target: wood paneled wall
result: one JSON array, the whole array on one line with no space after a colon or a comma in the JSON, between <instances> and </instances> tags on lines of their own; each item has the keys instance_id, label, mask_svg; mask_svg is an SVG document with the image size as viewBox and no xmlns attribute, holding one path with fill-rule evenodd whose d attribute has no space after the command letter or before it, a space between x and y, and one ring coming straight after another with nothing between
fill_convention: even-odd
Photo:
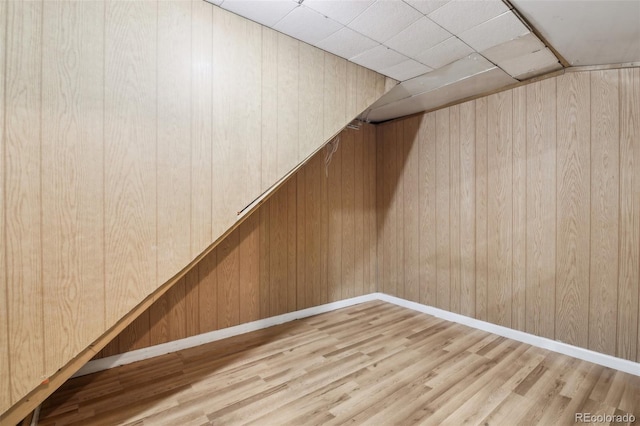
<instances>
[{"instance_id":1,"label":"wood paneled wall","mask_svg":"<svg viewBox=\"0 0 640 426\"><path fill-rule=\"evenodd\" d=\"M379 216L378 248L381 292L630 360L640 361L639 309L640 259L640 68L569 73L437 111L381 125L377 128Z\"/></svg>"},{"instance_id":2,"label":"wood paneled wall","mask_svg":"<svg viewBox=\"0 0 640 426\"><path fill-rule=\"evenodd\" d=\"M64 365L156 289L179 271L237 222L237 213L286 175L383 93L390 84L380 75L199 0L187 1L0 1L0 65L3 75L0 150L1 207L0 328L0 414ZM218 251L221 260L236 246L229 242ZM220 264L231 275L234 256ZM232 301L237 295L230 285L225 297ZM239 320L231 315L224 323Z\"/></svg>"},{"instance_id":3,"label":"wood paneled wall","mask_svg":"<svg viewBox=\"0 0 640 426\"><path fill-rule=\"evenodd\" d=\"M359 130L346 130L341 133L339 148L332 158L327 173L325 169L326 148L315 155L261 206L182 279L109 344L97 357L108 356L297 310L376 291L376 258L375 129L373 125L365 125Z\"/></svg>"}]
</instances>

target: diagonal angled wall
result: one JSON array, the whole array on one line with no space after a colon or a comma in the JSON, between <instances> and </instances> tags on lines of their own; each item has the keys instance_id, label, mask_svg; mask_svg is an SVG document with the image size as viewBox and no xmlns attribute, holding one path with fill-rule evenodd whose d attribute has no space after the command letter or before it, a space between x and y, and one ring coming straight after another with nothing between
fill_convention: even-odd
<instances>
[{"instance_id":1,"label":"diagonal angled wall","mask_svg":"<svg viewBox=\"0 0 640 426\"><path fill-rule=\"evenodd\" d=\"M4 412L70 361L163 284L191 262L239 221L237 213L283 178L383 93L393 82L380 75L201 1L0 2L1 64L3 71L0 153L1 226L0 311L0 412Z\"/></svg>"}]
</instances>

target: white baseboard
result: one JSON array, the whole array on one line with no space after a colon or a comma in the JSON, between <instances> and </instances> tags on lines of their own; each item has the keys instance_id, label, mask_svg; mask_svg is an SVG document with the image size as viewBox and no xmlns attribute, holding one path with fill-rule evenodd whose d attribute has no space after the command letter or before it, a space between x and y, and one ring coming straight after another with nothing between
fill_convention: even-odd
<instances>
[{"instance_id":1,"label":"white baseboard","mask_svg":"<svg viewBox=\"0 0 640 426\"><path fill-rule=\"evenodd\" d=\"M378 299L417 311L429 314L449 321L454 322L495 334L538 347L611 368L625 372L633 375L640 376L640 363L627 360L564 343L517 330L472 318L462 315L388 295L380 293L375 293Z\"/></svg>"},{"instance_id":2,"label":"white baseboard","mask_svg":"<svg viewBox=\"0 0 640 426\"><path fill-rule=\"evenodd\" d=\"M339 309L374 300L378 300L377 292L365 295L343 300L259 320L185 338L112 356L90 361L74 374L71 378L82 376L120 366L204 344L277 325L299 319Z\"/></svg>"},{"instance_id":3,"label":"white baseboard","mask_svg":"<svg viewBox=\"0 0 640 426\"><path fill-rule=\"evenodd\" d=\"M535 346L622 371L633 375L640 376L640 363L630 361L523 332L418 303L381 293L372 293L365 295L326 304L264 319L198 335L162 344L100 359L90 361L71 377L78 377L173 352L280 324L307 317L374 300L380 300L410 309L505 337Z\"/></svg>"}]
</instances>

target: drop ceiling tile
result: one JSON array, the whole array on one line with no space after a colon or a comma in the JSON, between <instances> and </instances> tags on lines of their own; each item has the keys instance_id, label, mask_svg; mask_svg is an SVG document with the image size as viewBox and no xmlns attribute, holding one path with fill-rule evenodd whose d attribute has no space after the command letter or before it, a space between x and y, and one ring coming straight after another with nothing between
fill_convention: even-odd
<instances>
[{"instance_id":1,"label":"drop ceiling tile","mask_svg":"<svg viewBox=\"0 0 640 426\"><path fill-rule=\"evenodd\" d=\"M501 15L472 28L458 35L460 39L477 51L480 52L527 34L529 31L513 12L507 11Z\"/></svg>"},{"instance_id":2,"label":"drop ceiling tile","mask_svg":"<svg viewBox=\"0 0 640 426\"><path fill-rule=\"evenodd\" d=\"M516 38L505 43L500 44L481 52L482 55L494 63L498 63L544 49L545 46L535 34L529 32L523 36Z\"/></svg>"},{"instance_id":3,"label":"drop ceiling tile","mask_svg":"<svg viewBox=\"0 0 640 426\"><path fill-rule=\"evenodd\" d=\"M429 14L429 18L446 29L454 34L458 34L510 10L501 0L483 0L479 1L457 0L452 0L438 9Z\"/></svg>"},{"instance_id":4,"label":"drop ceiling tile","mask_svg":"<svg viewBox=\"0 0 640 426\"><path fill-rule=\"evenodd\" d=\"M378 108L372 109L365 114L365 121L375 122L380 122L423 111L421 105L412 98L407 98L392 104L388 104Z\"/></svg>"},{"instance_id":5,"label":"drop ceiling tile","mask_svg":"<svg viewBox=\"0 0 640 426\"><path fill-rule=\"evenodd\" d=\"M409 59L400 63L387 68L381 70L380 73L384 75L388 76L399 81L404 81L426 73L432 71L432 69L418 62L411 59Z\"/></svg>"},{"instance_id":6,"label":"drop ceiling tile","mask_svg":"<svg viewBox=\"0 0 640 426\"><path fill-rule=\"evenodd\" d=\"M220 7L264 25L272 27L279 21L295 8L299 6L297 3L290 0L224 0Z\"/></svg>"},{"instance_id":7,"label":"drop ceiling tile","mask_svg":"<svg viewBox=\"0 0 640 426\"><path fill-rule=\"evenodd\" d=\"M374 0L359 0L355 1L335 0L304 0L303 5L315 10L320 13L344 25L346 25L363 12L376 1Z\"/></svg>"},{"instance_id":8,"label":"drop ceiling tile","mask_svg":"<svg viewBox=\"0 0 640 426\"><path fill-rule=\"evenodd\" d=\"M279 31L310 44L315 44L339 30L343 25L309 8L303 6L298 7L293 10L276 24L273 28Z\"/></svg>"},{"instance_id":9,"label":"drop ceiling tile","mask_svg":"<svg viewBox=\"0 0 640 426\"><path fill-rule=\"evenodd\" d=\"M474 75L479 74L495 67L491 62L477 53L472 53L466 57L445 66L423 75L403 82L401 85L405 87L409 92L414 94L426 92L434 90L440 87L446 86Z\"/></svg>"},{"instance_id":10,"label":"drop ceiling tile","mask_svg":"<svg viewBox=\"0 0 640 426\"><path fill-rule=\"evenodd\" d=\"M224 1L222 0L205 0L208 2L215 5L219 5Z\"/></svg>"},{"instance_id":11,"label":"drop ceiling tile","mask_svg":"<svg viewBox=\"0 0 640 426\"><path fill-rule=\"evenodd\" d=\"M383 44L410 57L415 57L426 50L451 37L451 34L426 17L422 17Z\"/></svg>"},{"instance_id":12,"label":"drop ceiling tile","mask_svg":"<svg viewBox=\"0 0 640 426\"><path fill-rule=\"evenodd\" d=\"M456 37L452 37L423 52L416 56L415 59L435 69L437 69L445 65L449 64L474 52L475 51Z\"/></svg>"},{"instance_id":13,"label":"drop ceiling tile","mask_svg":"<svg viewBox=\"0 0 640 426\"><path fill-rule=\"evenodd\" d=\"M516 79L521 81L526 80L533 77L542 75L550 72L555 71L562 69L562 65L558 63L547 66L515 76Z\"/></svg>"},{"instance_id":14,"label":"drop ceiling tile","mask_svg":"<svg viewBox=\"0 0 640 426\"><path fill-rule=\"evenodd\" d=\"M315 46L344 58L349 59L375 47L380 44L354 31L347 27L344 27L315 45Z\"/></svg>"},{"instance_id":15,"label":"drop ceiling tile","mask_svg":"<svg viewBox=\"0 0 640 426\"><path fill-rule=\"evenodd\" d=\"M418 10L422 13L426 15L441 7L447 3L452 0L403 0Z\"/></svg>"},{"instance_id":16,"label":"drop ceiling tile","mask_svg":"<svg viewBox=\"0 0 640 426\"><path fill-rule=\"evenodd\" d=\"M350 61L379 72L384 69L389 68L402 62L408 59L407 57L397 52L382 45L379 45L365 52L350 59Z\"/></svg>"},{"instance_id":17,"label":"drop ceiling tile","mask_svg":"<svg viewBox=\"0 0 640 426\"><path fill-rule=\"evenodd\" d=\"M530 53L518 57L512 58L499 62L497 65L512 76L518 76L529 73L536 70L545 69L554 65L561 66L553 53L547 48Z\"/></svg>"},{"instance_id":18,"label":"drop ceiling tile","mask_svg":"<svg viewBox=\"0 0 640 426\"><path fill-rule=\"evenodd\" d=\"M417 20L423 15L415 9L402 1L394 0L378 0L348 25L352 29L361 33L381 43L383 43L391 38Z\"/></svg>"}]
</instances>

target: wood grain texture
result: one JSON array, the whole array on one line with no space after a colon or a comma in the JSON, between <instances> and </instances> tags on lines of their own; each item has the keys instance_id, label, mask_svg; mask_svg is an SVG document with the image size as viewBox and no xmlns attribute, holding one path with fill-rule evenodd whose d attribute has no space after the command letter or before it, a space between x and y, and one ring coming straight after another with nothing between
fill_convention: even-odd
<instances>
[{"instance_id":1,"label":"wood grain texture","mask_svg":"<svg viewBox=\"0 0 640 426\"><path fill-rule=\"evenodd\" d=\"M404 262L405 257L404 248L404 236L405 238L404 227L405 195L404 188L404 166L406 162L405 153L405 144L410 141L405 141L403 123L399 123L395 126L396 134L396 146L395 150L396 162L396 175L394 193L394 198L396 201L396 226L397 232L395 236L395 244L397 255L397 261L395 273L396 279L396 293L400 297L405 298L405 282L404 277L405 273Z\"/></svg>"},{"instance_id":2,"label":"wood grain texture","mask_svg":"<svg viewBox=\"0 0 640 426\"><path fill-rule=\"evenodd\" d=\"M324 52L305 43L299 43L299 79L298 102L299 113L298 130L299 143L298 162L306 158L314 152L323 143L324 111Z\"/></svg>"},{"instance_id":3,"label":"wood grain texture","mask_svg":"<svg viewBox=\"0 0 640 426\"><path fill-rule=\"evenodd\" d=\"M367 132L367 128L362 128L362 131L353 131L353 142L354 160L353 173L354 177L353 190L353 232L354 246L352 247L354 262L352 275L353 285L349 292L354 296L365 294L365 271L369 273L369 259L368 222L369 218L365 210L365 194L368 194L365 189L365 180L369 177L368 173L369 169L367 164L368 160L367 154L365 150L365 136ZM367 276L366 280L367 288L369 284ZM365 234L367 241L365 244Z\"/></svg>"},{"instance_id":4,"label":"wood grain texture","mask_svg":"<svg viewBox=\"0 0 640 426\"><path fill-rule=\"evenodd\" d=\"M191 137L191 188L190 201L191 223L190 237L191 243L191 259L199 254L213 241L212 220L212 187L213 183L212 172L213 157L212 140L213 134L211 116L212 118L213 89L212 85L213 61L213 9L203 2L198 0L192 0L191 39L191 59L193 63L191 67L191 102L190 107L191 125L190 129Z\"/></svg>"},{"instance_id":5,"label":"wood grain texture","mask_svg":"<svg viewBox=\"0 0 640 426\"><path fill-rule=\"evenodd\" d=\"M526 330L526 246L527 236L526 232L527 226L526 218L527 212L527 98L526 87L520 87L513 90L513 169L512 173L513 189L513 229L512 238L513 260L512 309L512 328L522 331Z\"/></svg>"},{"instance_id":6,"label":"wood grain texture","mask_svg":"<svg viewBox=\"0 0 640 426\"><path fill-rule=\"evenodd\" d=\"M5 178L4 211L7 300L9 331L9 355L11 402L15 402L45 378L44 345L42 258L42 227L40 214L42 205L41 180L41 106L43 5L41 1L23 3L8 1L6 16L6 73L4 77L5 91L4 168Z\"/></svg>"},{"instance_id":7,"label":"wood grain texture","mask_svg":"<svg viewBox=\"0 0 640 426\"><path fill-rule=\"evenodd\" d=\"M487 321L488 317L488 206L488 179L489 175L488 162L488 131L487 98L480 98L475 101L476 105L476 309L476 318Z\"/></svg>"},{"instance_id":8,"label":"wood grain texture","mask_svg":"<svg viewBox=\"0 0 640 426\"><path fill-rule=\"evenodd\" d=\"M277 146L277 135L278 111L277 107L278 97L278 32L266 27L262 27L262 62L261 79L262 85L261 89L262 103L261 115L262 119L261 150L262 154L261 167L261 187L262 191L266 191L276 180L277 172L277 150L273 148Z\"/></svg>"},{"instance_id":9,"label":"wood grain texture","mask_svg":"<svg viewBox=\"0 0 640 426\"><path fill-rule=\"evenodd\" d=\"M344 125L343 121L346 114L346 65L347 61L325 52L324 59L324 126L323 139L327 140L339 132Z\"/></svg>"},{"instance_id":10,"label":"wood grain texture","mask_svg":"<svg viewBox=\"0 0 640 426\"><path fill-rule=\"evenodd\" d=\"M378 157L377 190L385 200L378 205L378 263L381 291L401 297L416 291L407 251L400 259L394 243L406 241L413 228L406 210L410 199L420 200L420 282L417 289L422 303L438 307L444 292L451 295L449 310L455 310L458 297L460 311L467 315L630 360L638 358L640 238L638 144L638 68L616 70L575 72L542 80L452 107L381 124L377 130ZM411 156L401 162L393 147L410 144L420 140L419 177L411 177ZM426 125L415 135L411 132L398 133L395 128L411 129L418 118ZM460 258L460 292L455 284L456 258ZM442 274L447 274L447 285L441 284ZM428 269L434 264L438 275ZM400 190L404 197L393 197Z\"/></svg>"},{"instance_id":11,"label":"wood grain texture","mask_svg":"<svg viewBox=\"0 0 640 426\"><path fill-rule=\"evenodd\" d=\"M165 282L174 275L191 260L191 156L191 74L192 70L191 33L183 30L192 24L192 3L183 1L163 1L158 3L158 11L157 120L157 244L163 248L157 255L157 282Z\"/></svg>"},{"instance_id":12,"label":"wood grain texture","mask_svg":"<svg viewBox=\"0 0 640 426\"><path fill-rule=\"evenodd\" d=\"M511 237L513 228L512 219L512 123L512 92L508 91L489 96L487 108L488 138L488 200L487 204L488 220L488 242L487 246L488 258L488 320L499 325L510 326L512 314L511 306L512 288L512 241Z\"/></svg>"},{"instance_id":13,"label":"wood grain texture","mask_svg":"<svg viewBox=\"0 0 640 426\"><path fill-rule=\"evenodd\" d=\"M476 187L475 128L475 102L471 101L460 105L460 207L460 313L471 317L475 316L476 300L475 271L476 259L475 194Z\"/></svg>"},{"instance_id":14,"label":"wood grain texture","mask_svg":"<svg viewBox=\"0 0 640 426\"><path fill-rule=\"evenodd\" d=\"M437 249L436 232L436 143L436 116L434 112L420 117L420 126L417 143L419 147L419 177L418 192L420 221L419 236L419 255L420 271L419 275L420 285L420 303L435 306L437 295L437 286L436 273L437 269L436 258Z\"/></svg>"},{"instance_id":15,"label":"wood grain texture","mask_svg":"<svg viewBox=\"0 0 640 426\"><path fill-rule=\"evenodd\" d=\"M404 239L402 266L404 273L404 298L411 301L420 302L420 216L419 205L420 199L416 195L420 181L419 177L420 143L418 137L421 121L419 116L403 122L403 148L404 166L402 170L403 175L404 213L402 218Z\"/></svg>"},{"instance_id":16,"label":"wood grain texture","mask_svg":"<svg viewBox=\"0 0 640 426\"><path fill-rule=\"evenodd\" d=\"M450 283L451 289L450 300L451 300L450 311L457 313L461 313L461 264L460 241L460 131L460 106L456 105L449 108L450 122L449 120L450 143L450 213L450 260L451 264L450 269Z\"/></svg>"},{"instance_id":17,"label":"wood grain texture","mask_svg":"<svg viewBox=\"0 0 640 426\"><path fill-rule=\"evenodd\" d=\"M328 220L330 192L345 196L342 190L343 181L333 181L325 175L323 150L317 154L281 188L210 253L206 256L171 290L117 337L114 344L100 354L98 358L215 330L328 302L327 285L321 269L329 265L320 259L335 249L332 244L344 245L343 235L338 234L336 239L328 244L320 231L322 220ZM343 293L355 296L365 293L364 287L371 285L355 280L357 265L344 264L337 258L339 286L329 290L341 292L334 297L341 299ZM359 135L368 136L371 148L375 148L374 125L365 125L358 131L344 130L352 135L342 139L342 150L352 144L353 156L357 150ZM375 267L375 219L373 233L370 239L374 243L373 251L363 244L352 244L354 262L370 256ZM365 212L351 202L349 214L355 222L364 222ZM375 180L375 162L372 156L367 163L363 162L363 175ZM362 185L354 185L349 197L364 199L364 181ZM347 201L335 213L345 217ZM355 277L349 280L341 280L343 272ZM304 241L299 238L298 232L304 233ZM368 189L376 190L373 181Z\"/></svg>"},{"instance_id":18,"label":"wood grain texture","mask_svg":"<svg viewBox=\"0 0 640 426\"><path fill-rule=\"evenodd\" d=\"M6 272L7 268L5 252L6 239L5 238L5 209L0 207L0 384L0 412L7 410L11 405L10 376L9 353L9 330L7 296L8 292ZM5 100L5 83L0 84L0 130L0 174L0 199L3 205L6 205L5 196L5 115L6 111ZM7 46L6 41L7 31L6 31L8 7L7 1L0 2L0 45ZM5 77L6 73L5 61L6 55L0 55L0 69Z\"/></svg>"},{"instance_id":19,"label":"wood grain texture","mask_svg":"<svg viewBox=\"0 0 640 426\"><path fill-rule=\"evenodd\" d=\"M551 188L556 188L556 95L555 78L527 85L527 294L527 313L526 328L527 332L549 338L554 338L555 295L556 287L555 267L556 257L556 198Z\"/></svg>"},{"instance_id":20,"label":"wood grain texture","mask_svg":"<svg viewBox=\"0 0 640 426\"><path fill-rule=\"evenodd\" d=\"M450 121L449 109L436 111L436 165L436 239L437 243L436 262L437 267L436 276L437 287L436 300L436 307L446 310L450 309L451 279L450 270L451 266L450 213L450 195L451 191L450 170Z\"/></svg>"},{"instance_id":21,"label":"wood grain texture","mask_svg":"<svg viewBox=\"0 0 640 426\"><path fill-rule=\"evenodd\" d=\"M355 203L355 131L347 129L342 133L340 162L341 170L340 178L341 182L341 204L339 207L339 214L342 219L341 224L342 228L340 234L341 238L340 275L340 299L349 298L354 296L356 258L355 255L355 224L356 220Z\"/></svg>"},{"instance_id":22,"label":"wood grain texture","mask_svg":"<svg viewBox=\"0 0 640 426\"><path fill-rule=\"evenodd\" d=\"M618 71L598 71L591 73L591 229L589 327L589 348L607 354L615 355L617 330L616 323L617 318L616 313L618 296L617 291L618 273L619 225L619 187L620 183L619 134L619 94Z\"/></svg>"},{"instance_id":23,"label":"wood grain texture","mask_svg":"<svg viewBox=\"0 0 640 426\"><path fill-rule=\"evenodd\" d=\"M640 415L637 403L640 381L638 377L452 323L383 302L374 301L230 338L73 380L67 383L44 404L41 413L41 425L78 423L115 424L203 424L219 422L225 424L325 424L332 426L348 423L395 424L491 424L574 425L575 413L587 409L593 416L612 413Z\"/></svg>"},{"instance_id":24,"label":"wood grain texture","mask_svg":"<svg viewBox=\"0 0 640 426\"><path fill-rule=\"evenodd\" d=\"M557 288L556 303L556 339L583 347L588 345L590 221L590 101L590 74L574 73L559 77L557 81L558 101L557 141L558 145L557 160L557 248L556 281Z\"/></svg>"},{"instance_id":25,"label":"wood grain texture","mask_svg":"<svg viewBox=\"0 0 640 426\"><path fill-rule=\"evenodd\" d=\"M156 287L157 230L156 199L157 186L156 175L157 170L156 119L157 83L156 78L157 4L144 2L129 2L107 1L106 6L105 43L105 144L104 148L105 186L105 280L106 316L107 324L112 324L132 308ZM143 50L148 52L142 58L137 53Z\"/></svg>"},{"instance_id":26,"label":"wood grain texture","mask_svg":"<svg viewBox=\"0 0 640 426\"><path fill-rule=\"evenodd\" d=\"M291 66L299 62L299 41L279 33L277 54L278 60L277 108L278 114L276 168L278 176L283 176L297 165L299 160L299 100L298 96L299 70L297 66Z\"/></svg>"},{"instance_id":27,"label":"wood grain texture","mask_svg":"<svg viewBox=\"0 0 640 426\"><path fill-rule=\"evenodd\" d=\"M42 210L50 213L42 216L43 228L50 231L43 234L42 251L49 254L43 257L43 270L47 271L46 283L43 287L43 300L57 300L56 304L44 303L44 322L45 344L52 355L45 358L46 375L51 375L62 365L94 340L105 326L103 293L104 287L103 194L103 84L104 6L98 3L69 3L45 2L43 13L43 68L51 71L43 74L42 89L42 133L48 137L42 139ZM68 26L75 29L75 33L60 30ZM88 110L94 114L84 114Z\"/></svg>"},{"instance_id":28,"label":"wood grain texture","mask_svg":"<svg viewBox=\"0 0 640 426\"><path fill-rule=\"evenodd\" d=\"M342 258L343 254L342 247L343 223L342 211L343 195L342 162L343 162L345 146L349 143L347 133L343 132L338 136L339 140L337 149L330 158L330 162L325 170L328 174L327 181L327 187L331 188L327 194L327 206L328 210L327 221L327 246L332 248L327 254L327 291L328 302L336 301L341 299L342 274ZM327 150L331 149L327 146Z\"/></svg>"},{"instance_id":29,"label":"wood grain texture","mask_svg":"<svg viewBox=\"0 0 640 426\"><path fill-rule=\"evenodd\" d=\"M618 266L619 279L618 285L617 323L626 327L617 326L617 339L616 356L633 360L634 348L638 348L638 298L626 296L640 293L640 228L640 68L619 70L620 124L620 205L619 221L620 231Z\"/></svg>"}]
</instances>

